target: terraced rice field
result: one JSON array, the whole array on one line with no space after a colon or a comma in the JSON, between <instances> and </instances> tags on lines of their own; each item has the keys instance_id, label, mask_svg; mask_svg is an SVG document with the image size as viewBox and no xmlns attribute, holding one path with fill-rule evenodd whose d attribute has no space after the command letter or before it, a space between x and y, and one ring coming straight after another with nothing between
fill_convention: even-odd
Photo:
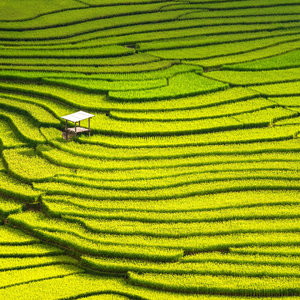
<instances>
[{"instance_id":1,"label":"terraced rice field","mask_svg":"<svg viewBox=\"0 0 300 300\"><path fill-rule=\"evenodd\" d=\"M300 293L300 6L297 0L178 0L168 1L146 0L1 0L0 7L0 289L0 299L225 299L299 299ZM91 120L92 136L80 135L78 143L63 140L61 130L65 127L60 117L82 109L96 116Z\"/></svg>"}]
</instances>

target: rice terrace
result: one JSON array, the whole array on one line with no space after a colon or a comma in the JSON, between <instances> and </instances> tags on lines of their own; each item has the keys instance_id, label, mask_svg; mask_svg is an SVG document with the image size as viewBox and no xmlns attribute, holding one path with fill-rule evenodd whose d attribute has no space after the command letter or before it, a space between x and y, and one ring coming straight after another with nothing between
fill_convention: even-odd
<instances>
[{"instance_id":1,"label":"rice terrace","mask_svg":"<svg viewBox=\"0 0 300 300\"><path fill-rule=\"evenodd\" d=\"M300 0L0 0L0 299L84 299L88 300L101 299L194 299L215 300L238 299L300 299L300 32Z\"/></svg>"}]
</instances>

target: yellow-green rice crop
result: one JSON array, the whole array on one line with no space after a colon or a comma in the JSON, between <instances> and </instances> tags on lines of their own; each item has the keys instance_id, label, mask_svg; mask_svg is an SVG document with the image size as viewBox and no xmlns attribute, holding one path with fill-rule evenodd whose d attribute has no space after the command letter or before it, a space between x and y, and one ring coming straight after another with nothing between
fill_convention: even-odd
<instances>
[{"instance_id":1,"label":"yellow-green rice crop","mask_svg":"<svg viewBox=\"0 0 300 300\"><path fill-rule=\"evenodd\" d=\"M250 112L269 107L276 105L274 102L267 100L263 98L255 98L248 100L235 102L233 103L227 103L219 105L208 107L199 108L188 110L160 111L151 112L143 111L145 112L117 111L110 111L110 115L114 118L119 120L136 121L163 121L167 122L182 121L202 119L211 118L216 118L228 116L242 114L240 113Z\"/></svg>"},{"instance_id":2,"label":"yellow-green rice crop","mask_svg":"<svg viewBox=\"0 0 300 300\"><path fill-rule=\"evenodd\" d=\"M23 233L22 231L10 228L6 226L1 225L0 228L0 245L23 245L34 244L39 243L37 239Z\"/></svg>"},{"instance_id":3,"label":"yellow-green rice crop","mask_svg":"<svg viewBox=\"0 0 300 300\"><path fill-rule=\"evenodd\" d=\"M190 72L194 71L201 72L202 68L197 66L178 64L174 64L168 68L160 70L155 71L151 71L132 73L124 72L126 73L103 73L91 74L79 73L57 72L24 72L15 70L0 70L0 76L6 78L17 78L21 79L36 78L63 78L67 79L71 78L82 79L97 79L117 81L135 81L156 79L163 78L168 78L181 73ZM136 60L139 57L143 58L146 54L137 54L133 56ZM122 62L127 61L131 56L121 57ZM109 58L112 62L116 62L118 57L113 58ZM147 54L146 57L150 57ZM106 57L105 60L108 60Z\"/></svg>"},{"instance_id":4,"label":"yellow-green rice crop","mask_svg":"<svg viewBox=\"0 0 300 300\"><path fill-rule=\"evenodd\" d=\"M1 119L3 119L9 123L11 128L24 140L32 144L41 143L45 141L44 137L41 134L37 126L36 125L29 116L23 115L19 112L13 112L1 109L0 114ZM5 133L4 136L6 135Z\"/></svg>"},{"instance_id":5,"label":"yellow-green rice crop","mask_svg":"<svg viewBox=\"0 0 300 300\"><path fill-rule=\"evenodd\" d=\"M282 3L293 4L297 4L297 1L293 0L289 0L285 2L281 0L265 0L257 1L247 0L243 2L235 2L233 1L229 2L213 3L203 3L197 4L198 0L194 1L192 0L191 3L195 3L196 7L198 8L202 7L205 8L209 8L214 9L212 8L225 9L239 9L243 8L248 9L252 7L256 8L265 8L272 7L276 8L277 4L279 7Z\"/></svg>"},{"instance_id":6,"label":"yellow-green rice crop","mask_svg":"<svg viewBox=\"0 0 300 300\"><path fill-rule=\"evenodd\" d=\"M169 147L192 146L214 145L250 143L259 142L264 142L293 139L299 131L299 125L292 125L290 126L282 126L246 129L231 131L217 132L205 134L197 134L180 136L156 137L118 137L102 135L94 135L89 138L83 137L79 137L82 141L93 144L98 144L108 146L133 147L142 147L147 148L160 147L165 148Z\"/></svg>"},{"instance_id":7,"label":"yellow-green rice crop","mask_svg":"<svg viewBox=\"0 0 300 300\"><path fill-rule=\"evenodd\" d=\"M205 195L207 194L234 191L269 190L299 190L300 188L298 179L294 179L290 180L288 178L270 179L260 179L256 178L252 179L239 179L237 178L228 180L213 182L207 182L193 183L182 186L149 190L120 190L97 188L84 187L71 184L53 182L37 183L33 183L34 188L42 193L43 192L50 194L59 194L77 196L102 200L107 199L115 200L122 199L127 200L131 199L136 200L153 200L168 199L172 197L176 198L187 197L197 195Z\"/></svg>"},{"instance_id":8,"label":"yellow-green rice crop","mask_svg":"<svg viewBox=\"0 0 300 300\"><path fill-rule=\"evenodd\" d=\"M289 246L259 246L238 247L230 248L230 252L245 255L251 254L252 255L272 255L276 256L281 255L289 257L292 256L300 256L300 251L298 246L291 245Z\"/></svg>"},{"instance_id":9,"label":"yellow-green rice crop","mask_svg":"<svg viewBox=\"0 0 300 300\"><path fill-rule=\"evenodd\" d=\"M28 213L10 216L9 220L12 224L16 224L25 228L43 240L54 240L56 244L62 245L64 247L70 247L74 250L91 255L96 256L102 255L112 257L123 257L149 260L154 261L174 261L182 257L183 250L191 252L198 251L226 250L230 247L237 246L266 245L291 245L300 244L299 233L289 232L243 233L238 233L219 235L175 238L163 237L149 237L137 235L104 234L98 235L88 231L76 224L71 224L64 221L59 221L55 224L47 219L40 216L33 216Z\"/></svg>"},{"instance_id":10,"label":"yellow-green rice crop","mask_svg":"<svg viewBox=\"0 0 300 300\"><path fill-rule=\"evenodd\" d=\"M224 10L226 9L218 10L219 9L214 10L210 10L202 12L195 12L182 16L181 18L198 18L202 16L213 17L233 17L244 16L248 17L249 16L262 15L266 16L271 15L276 15L278 12L278 7L274 6L262 5L262 7L250 7L253 6L258 6L262 2L252 1L247 1L243 3L235 2L231 1L231 2L218 3L219 2L210 4L213 8L221 4L224 8L227 6L236 6L235 10ZM294 6L286 5L288 6L281 6L280 9L281 14L292 14L297 13L300 8L298 5ZM270 4L268 3L274 4L274 2L265 1L264 4ZM285 2L283 2L280 0L276 4L281 4ZM192 0L191 3L196 2L197 4L197 1ZM244 5L247 7L242 8ZM293 2L294 4L294 0L290 0ZM239 5L241 8L238 8Z\"/></svg>"},{"instance_id":11,"label":"yellow-green rice crop","mask_svg":"<svg viewBox=\"0 0 300 300\"><path fill-rule=\"evenodd\" d=\"M299 95L300 81L295 81L297 82L277 83L278 84L260 85L252 86L253 89L256 90L265 95L272 96L282 96Z\"/></svg>"},{"instance_id":12,"label":"yellow-green rice crop","mask_svg":"<svg viewBox=\"0 0 300 300\"><path fill-rule=\"evenodd\" d=\"M29 58L25 57L9 58L0 58L0 64L6 65L9 63L14 66L24 65L29 66L46 66L44 67L57 66L91 66L93 69L95 65L104 66L121 66L126 65L130 66L134 64L141 64L154 62L160 59L146 54L139 53L123 56L113 57L95 58L91 58L87 57L83 58L54 58ZM27 79L31 77L34 78L58 77L85 77L89 78L98 75L92 74L88 77L87 74L76 74L60 73L42 72L34 72L30 75L28 72L10 71L9 70L6 72L0 72L0 76L6 78L2 75L5 73L11 78L22 78ZM66 52L71 49L65 49ZM21 76L16 76L19 74Z\"/></svg>"},{"instance_id":13,"label":"yellow-green rice crop","mask_svg":"<svg viewBox=\"0 0 300 300\"><path fill-rule=\"evenodd\" d=\"M22 204L16 202L8 198L3 198L5 197L0 196L0 215L5 216L6 216L12 213L20 212L22 208Z\"/></svg>"},{"instance_id":14,"label":"yellow-green rice crop","mask_svg":"<svg viewBox=\"0 0 300 300\"><path fill-rule=\"evenodd\" d=\"M42 57L51 58L58 58L73 57L71 58L77 57L82 58L91 56L92 57L120 56L130 54L134 51L125 47L119 46L109 46L107 47L98 47L87 49L73 49L45 50L41 52L39 49L35 50L35 49L26 50L22 49L21 50L17 49L2 49L1 54L2 57L12 58L16 57L37 58L44 58Z\"/></svg>"},{"instance_id":15,"label":"yellow-green rice crop","mask_svg":"<svg viewBox=\"0 0 300 300\"><path fill-rule=\"evenodd\" d=\"M186 256L182 258L182 263L187 262L203 262L207 261L222 262L228 262L246 264L244 263L255 264L286 265L295 266L299 266L300 261L300 257L294 256L289 256L289 251L287 251L286 255L280 255L280 253L273 253L276 255L268 255L268 253L263 254L263 249L276 249L296 250L296 247L291 246L281 247L259 247L251 246L253 247L230 248L230 252L228 253L210 252L212 253L200 253L193 255ZM260 254L255 253L255 250L251 255L251 249L253 250L258 249L256 250L262 249ZM249 252L246 251L249 249ZM245 250L245 252L241 251Z\"/></svg>"},{"instance_id":16,"label":"yellow-green rice crop","mask_svg":"<svg viewBox=\"0 0 300 300\"><path fill-rule=\"evenodd\" d=\"M125 65L99 66L77 65L70 66L50 65L42 66L36 65L32 66L24 65L8 65L10 66L2 65L1 70L9 71L13 70L17 71L32 72L58 72L62 73L66 72L73 73L95 74L97 73L101 74L106 73L123 73L127 72L131 73L144 72L156 71L165 69L170 67L174 64L179 62L176 60L159 60L159 61L137 64Z\"/></svg>"},{"instance_id":17,"label":"yellow-green rice crop","mask_svg":"<svg viewBox=\"0 0 300 300\"><path fill-rule=\"evenodd\" d=\"M4 8L0 16L1 20L9 20L14 21L30 19L36 17L38 12L41 14L45 14L53 12L57 10L58 8L62 10L70 8L75 8L84 7L84 5L75 1L71 0L53 0L53 2L46 3L38 1L34 1L34 5L30 6L22 1L13 1L5 2Z\"/></svg>"},{"instance_id":18,"label":"yellow-green rice crop","mask_svg":"<svg viewBox=\"0 0 300 300\"><path fill-rule=\"evenodd\" d=\"M291 97L269 97L268 99L271 101L273 101L279 105L289 107L299 107L300 105L300 96L295 96Z\"/></svg>"},{"instance_id":19,"label":"yellow-green rice crop","mask_svg":"<svg viewBox=\"0 0 300 300\"><path fill-rule=\"evenodd\" d=\"M141 298L169 300L182 300L194 300L199 299L199 295L195 294L190 294L163 292L151 289L146 289L130 285L123 279L119 278L106 277L99 275L82 273L75 275L65 276L61 278L50 279L32 282L24 285L18 285L2 290L1 293L5 299L13 300L16 295L22 295L22 298L27 300L32 299L33 295L37 298L44 298L53 299L73 297L77 297L83 294L90 293L99 299L103 299L103 293L114 293L113 297L120 294L125 295L130 298L140 297ZM203 295L203 300L226 300L226 298L219 296L209 296ZM241 298L241 300L247 300L247 298Z\"/></svg>"},{"instance_id":20,"label":"yellow-green rice crop","mask_svg":"<svg viewBox=\"0 0 300 300\"><path fill-rule=\"evenodd\" d=\"M280 218L278 219L299 218L299 213L293 210L299 207L296 205L270 205L255 207L249 207L245 213L245 208L232 208L216 211L201 211L165 212L138 211L133 213L132 211L120 210L114 211L108 210L98 211L91 207L87 208L77 207L73 205L57 202L53 202L45 201L44 205L46 211L55 216L70 216L108 220L118 220L142 222L157 223L165 223L182 222L186 223L209 222L223 222L233 220L244 220L265 219ZM9 217L14 219L14 216Z\"/></svg>"},{"instance_id":21,"label":"yellow-green rice crop","mask_svg":"<svg viewBox=\"0 0 300 300\"><path fill-rule=\"evenodd\" d=\"M63 219L71 221L75 221L81 224L90 231L103 234L114 234L141 235L159 237L184 237L202 235L212 235L247 232L289 232L287 231L295 232L300 231L300 222L297 218L293 219L279 219L270 221L269 219L241 220L236 220L209 222L197 222L188 224L188 231L187 228L187 224L183 222L157 223L147 223L139 221L121 220L113 219L115 220L105 220L80 217L67 216Z\"/></svg>"},{"instance_id":22,"label":"yellow-green rice crop","mask_svg":"<svg viewBox=\"0 0 300 300\"><path fill-rule=\"evenodd\" d=\"M107 81L99 79L100 80L90 79L87 80L83 79L53 79L49 78L46 82L55 83L61 84L67 87L71 87L76 88L80 90L84 90L96 92L110 91L110 90L114 91L139 90L137 91L159 88L167 86L167 80L164 78L145 81L140 80L138 81Z\"/></svg>"},{"instance_id":23,"label":"yellow-green rice crop","mask_svg":"<svg viewBox=\"0 0 300 300\"><path fill-rule=\"evenodd\" d=\"M76 265L78 261L66 255L55 255L53 256L49 256L17 257L8 257L0 258L0 269L1 271L8 270L32 268L35 267L51 265L70 264ZM24 246L18 246L18 252L20 255L24 248Z\"/></svg>"},{"instance_id":24,"label":"yellow-green rice crop","mask_svg":"<svg viewBox=\"0 0 300 300\"><path fill-rule=\"evenodd\" d=\"M21 92L26 94L30 96L43 97L53 98L70 106L71 105L75 109L79 107L87 109L100 109L100 106L95 105L100 101L103 100L107 97L104 95L99 95L91 94L84 92L77 91L73 89L67 89L62 87L56 86L49 86L45 83L41 84L26 84L20 83L10 82L5 84L0 84L5 88L9 88L13 92Z\"/></svg>"},{"instance_id":25,"label":"yellow-green rice crop","mask_svg":"<svg viewBox=\"0 0 300 300\"><path fill-rule=\"evenodd\" d=\"M252 179L254 176L258 179L273 179L278 180L282 179L284 180L288 178L292 180L296 180L300 179L298 171L260 170L247 170L243 171L213 172L192 173L163 178L138 180L125 180L121 181L109 180L101 181L103 180L97 180L82 178L77 178L74 176L69 176L59 175L49 181L66 183L71 184L75 184L79 186L104 189L113 190L117 189L124 190L152 190L156 189L178 187L194 183L217 182L236 179L243 180Z\"/></svg>"},{"instance_id":26,"label":"yellow-green rice crop","mask_svg":"<svg viewBox=\"0 0 300 300\"><path fill-rule=\"evenodd\" d=\"M0 272L0 288L5 288L5 287L37 280L40 280L50 278L60 277L73 274L78 274L84 271L74 266L61 264L62 265L44 266L31 268L19 270L6 271Z\"/></svg>"},{"instance_id":27,"label":"yellow-green rice crop","mask_svg":"<svg viewBox=\"0 0 300 300\"><path fill-rule=\"evenodd\" d=\"M1 118L0 123L0 143L4 148L8 148L17 146L21 146L25 145L25 143L21 141L19 137L16 134L11 125L10 123L9 125L9 119L7 119Z\"/></svg>"},{"instance_id":28,"label":"yellow-green rice crop","mask_svg":"<svg viewBox=\"0 0 300 300\"><path fill-rule=\"evenodd\" d=\"M272 142L250 143L225 145L196 146L169 148L164 148L154 147L150 149L133 147L129 148L121 147L113 147L89 144L81 144L71 141L68 143L64 143L61 137L61 132L53 128L41 128L41 132L54 147L71 154L89 157L90 158L110 159L123 160L146 159L179 158L209 155L219 155L224 154L229 155L252 154L272 152L296 152L300 151L300 141L296 139L292 139Z\"/></svg>"},{"instance_id":29,"label":"yellow-green rice crop","mask_svg":"<svg viewBox=\"0 0 300 300\"><path fill-rule=\"evenodd\" d=\"M52 14L47 14L39 18L26 20L20 23L15 22L13 25L9 24L0 24L4 27L18 29L35 28L35 27L39 28L42 23L44 27L55 27L58 25L63 25L80 23L89 20L97 19L101 16L103 18L113 17L117 15L126 15L129 13L140 13L157 10L163 5L159 3L151 3L151 1L147 3L141 3L138 5L129 6L127 5L123 5L122 1L116 8L116 3L105 3L101 2L97 4L101 6L89 7L86 5L78 5L78 8L65 11L57 11ZM97 3L93 2L91 4L95 5ZM108 5L113 4L115 5Z\"/></svg>"},{"instance_id":30,"label":"yellow-green rice crop","mask_svg":"<svg viewBox=\"0 0 300 300\"><path fill-rule=\"evenodd\" d=\"M138 43L138 49L142 51L183 48L216 44L220 44L227 42L251 40L260 39L268 37L282 36L296 33L297 29L291 29L268 31L241 32L218 35L201 35L205 29L200 27L201 24L217 26L215 25L223 25L236 23L253 24L257 22L264 23L269 23L276 20L281 21L285 21L294 19L296 22L296 16L277 15L279 16L272 15L270 16L248 16L228 18L194 19L187 23L192 27L188 29L182 29L187 22L182 20L176 22L181 25L181 29L174 30L174 32L181 33L181 36L172 35L162 40L158 40L154 39L148 42L142 42ZM193 28L192 25L198 25L198 28ZM163 32L160 32L159 36L161 36ZM227 26L222 27L226 30Z\"/></svg>"},{"instance_id":31,"label":"yellow-green rice crop","mask_svg":"<svg viewBox=\"0 0 300 300\"><path fill-rule=\"evenodd\" d=\"M41 124L56 126L59 124L59 121L48 111L42 107L38 105L16 99L9 97L1 97L0 95L0 107L6 110L10 110L18 112L22 113L21 114L29 116L37 122Z\"/></svg>"},{"instance_id":32,"label":"yellow-green rice crop","mask_svg":"<svg viewBox=\"0 0 300 300\"><path fill-rule=\"evenodd\" d=\"M187 60L183 62L188 63L192 63L204 67L211 67L231 64L240 63L246 62L254 60L267 58L271 55L279 55L291 51L298 49L300 44L300 41L292 41L288 42L285 42L281 44L277 45L271 45L265 48L259 49L254 49L250 51L245 53L241 53L233 54L226 56L222 56L214 58L208 58L197 60L191 60L193 61Z\"/></svg>"},{"instance_id":33,"label":"yellow-green rice crop","mask_svg":"<svg viewBox=\"0 0 300 300\"><path fill-rule=\"evenodd\" d=\"M154 273L159 273L159 276L164 273L173 274L191 274L214 275L249 276L250 278L254 277L261 277L265 276L270 278L283 276L290 277L300 277L300 270L299 266L277 266L266 264L243 264L243 262L234 263L230 262L200 261L202 262L168 263L158 264L149 262L130 260L122 259L124 260L83 257L84 262L103 272L105 271L110 272L118 272L118 273L131 271L145 273L149 272Z\"/></svg>"},{"instance_id":34,"label":"yellow-green rice crop","mask_svg":"<svg viewBox=\"0 0 300 300\"><path fill-rule=\"evenodd\" d=\"M124 170L139 169L164 168L194 166L205 166L235 163L236 162L242 163L264 161L293 161L297 164L299 162L298 157L298 152L291 152L265 153L228 155L224 154L216 155L209 154L205 155L197 155L189 157L177 157L169 158L138 159L140 158L130 160L126 159L125 160L112 158L89 158L85 156L77 155L68 153L59 149L51 148L44 149L40 147L38 148L40 155L55 164L67 167L77 168L106 171L111 170Z\"/></svg>"},{"instance_id":35,"label":"yellow-green rice crop","mask_svg":"<svg viewBox=\"0 0 300 300\"><path fill-rule=\"evenodd\" d=\"M36 200L40 196L40 192L36 191L35 192L29 184L25 184L19 181L18 181L10 176L5 172L1 171L3 172L0 172L0 190L2 195L4 195L28 202L32 202Z\"/></svg>"},{"instance_id":36,"label":"yellow-green rice crop","mask_svg":"<svg viewBox=\"0 0 300 300\"><path fill-rule=\"evenodd\" d=\"M34 244L32 245L22 245L24 246L16 245L0 245L0 257L27 257L46 256L50 256L61 255L64 253L61 249L41 244Z\"/></svg>"},{"instance_id":37,"label":"yellow-green rice crop","mask_svg":"<svg viewBox=\"0 0 300 300\"><path fill-rule=\"evenodd\" d=\"M3 151L3 158L8 167L9 172L13 174L21 180L28 182L43 180L51 178L58 174L71 174L73 173L70 169L54 165L50 163L46 160L38 156L34 149L30 148L22 148L20 149L9 149Z\"/></svg>"},{"instance_id":38,"label":"yellow-green rice crop","mask_svg":"<svg viewBox=\"0 0 300 300\"><path fill-rule=\"evenodd\" d=\"M299 55L300 51L299 50L295 50L290 52L279 55L266 58L249 62L241 63L242 64L229 65L224 67L225 69L244 70L262 70L286 68L292 67L296 67L300 65L299 59Z\"/></svg>"},{"instance_id":39,"label":"yellow-green rice crop","mask_svg":"<svg viewBox=\"0 0 300 300\"><path fill-rule=\"evenodd\" d=\"M226 70L211 72L208 75L210 78L230 83L236 85L244 85L242 86L249 85L260 84L273 83L273 82L277 83L289 81L295 81L300 80L300 68L292 68L290 69L281 70L257 71L236 71Z\"/></svg>"},{"instance_id":40,"label":"yellow-green rice crop","mask_svg":"<svg viewBox=\"0 0 300 300\"><path fill-rule=\"evenodd\" d=\"M174 98L197 95L209 92L213 92L226 89L229 86L220 82L214 81L200 75L193 73L183 73L175 76L169 79L167 86L159 88L155 88L150 91L145 90L135 91L134 90L128 91L110 91L109 94L110 98L121 101L125 100L129 101L156 100Z\"/></svg>"},{"instance_id":41,"label":"yellow-green rice crop","mask_svg":"<svg viewBox=\"0 0 300 300\"><path fill-rule=\"evenodd\" d=\"M262 49L276 45L277 43L292 42L299 39L299 35L295 34L294 36L274 37L264 38L263 40L259 40L236 42L231 42L215 45L211 45L201 48L191 48L187 48L184 52L180 49L150 51L145 52L165 59L206 59L212 57L229 55L243 53L248 52L259 49ZM245 25L248 29L252 30L257 26L263 29L270 27L262 24L260 25ZM241 29L241 25L237 26L230 26L234 28L233 32L238 30L236 29Z\"/></svg>"},{"instance_id":42,"label":"yellow-green rice crop","mask_svg":"<svg viewBox=\"0 0 300 300\"><path fill-rule=\"evenodd\" d=\"M87 199L71 196L58 195L54 196L46 195L42 196L43 203L47 203L51 202L56 204L60 203L71 204L80 208L90 208L95 210L120 211L136 212L140 211L159 212L173 212L196 211L219 210L225 208L246 208L264 205L285 204L289 205L300 204L300 195L299 191L272 191L272 194L268 191L247 191L245 192L234 192L197 196L184 198L155 201L111 200L96 201L92 199Z\"/></svg>"},{"instance_id":43,"label":"yellow-green rice crop","mask_svg":"<svg viewBox=\"0 0 300 300\"><path fill-rule=\"evenodd\" d=\"M149 273L141 274L130 272L129 273L130 282L134 284L163 290L175 291L180 292L213 294L216 293L226 295L249 296L288 296L299 295L299 288L297 288L300 282L298 278L288 277L282 277L272 278L267 276L258 278L254 277L239 277L238 279L234 276L223 276L201 275L173 275Z\"/></svg>"},{"instance_id":44,"label":"yellow-green rice crop","mask_svg":"<svg viewBox=\"0 0 300 300\"><path fill-rule=\"evenodd\" d=\"M297 0L189 0L164 1L150 0L32 0L24 5L22 0L4 0L0 5L0 298L6 300L25 299L103 299L216 300L262 298L299 299L300 257L300 187L299 174L300 169L299 18L300 6ZM82 134L76 139L64 140L62 135L65 125L60 117L82 110L96 115L91 121L91 136Z\"/></svg>"}]
</instances>

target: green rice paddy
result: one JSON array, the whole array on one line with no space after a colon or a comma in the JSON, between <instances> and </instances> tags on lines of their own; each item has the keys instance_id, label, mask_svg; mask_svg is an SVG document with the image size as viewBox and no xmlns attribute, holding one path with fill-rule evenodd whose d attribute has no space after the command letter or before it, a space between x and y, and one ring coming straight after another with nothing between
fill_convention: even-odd
<instances>
[{"instance_id":1,"label":"green rice paddy","mask_svg":"<svg viewBox=\"0 0 300 300\"><path fill-rule=\"evenodd\" d=\"M299 0L175 0L171 1L141 0L2 0L0 4L0 299L200 299L215 300L238 299L298 299L300 295L300 11ZM64 121L59 117L83 110L95 115L91 120L92 136L80 135L77 142L63 140Z\"/></svg>"}]
</instances>

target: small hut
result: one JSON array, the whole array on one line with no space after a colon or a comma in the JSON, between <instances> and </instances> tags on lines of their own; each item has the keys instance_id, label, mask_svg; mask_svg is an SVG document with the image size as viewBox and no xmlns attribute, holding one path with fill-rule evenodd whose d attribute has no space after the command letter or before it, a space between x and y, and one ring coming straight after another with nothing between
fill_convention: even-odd
<instances>
[{"instance_id":1,"label":"small hut","mask_svg":"<svg viewBox=\"0 0 300 300\"><path fill-rule=\"evenodd\" d=\"M91 130L90 127L90 119L95 116L94 115L87 113L83 111L78 111L78 112L64 116L60 117L66 121L65 132L63 132L63 136L67 141L69 135L71 136L75 136L75 141L77 141L77 134L85 132L88 132L90 137ZM81 121L87 120L85 119L88 119L88 128L84 127L81 127ZM68 121L74 123L75 127L68 127Z\"/></svg>"}]
</instances>

